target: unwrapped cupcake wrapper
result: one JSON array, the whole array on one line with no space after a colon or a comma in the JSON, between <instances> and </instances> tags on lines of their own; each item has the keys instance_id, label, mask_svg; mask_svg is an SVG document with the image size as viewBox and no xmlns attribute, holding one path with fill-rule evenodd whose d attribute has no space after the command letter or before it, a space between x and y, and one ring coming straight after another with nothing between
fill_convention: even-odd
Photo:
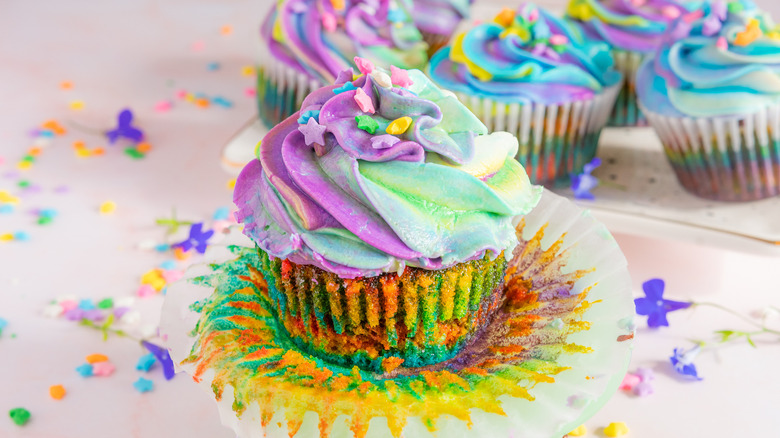
<instances>
[{"instance_id":1,"label":"unwrapped cupcake wrapper","mask_svg":"<svg viewBox=\"0 0 780 438\"><path fill-rule=\"evenodd\" d=\"M536 104L506 103L486 98L457 93L458 98L486 125L489 131L508 131L519 139L519 150L516 158L526 169L532 183L551 186L568 184L571 176L582 172L583 166L595 157L600 133L606 124L621 85L617 84L606 88L600 94L594 95L591 99L552 105Z\"/></svg>"},{"instance_id":2,"label":"unwrapped cupcake wrapper","mask_svg":"<svg viewBox=\"0 0 780 438\"><path fill-rule=\"evenodd\" d=\"M780 104L765 107L756 113L732 117L690 118L666 117L642 108L650 123L660 138L667 157L680 183L686 190L699 197L720 201L751 201L780 195Z\"/></svg>"},{"instance_id":3,"label":"unwrapped cupcake wrapper","mask_svg":"<svg viewBox=\"0 0 780 438\"><path fill-rule=\"evenodd\" d=\"M402 275L388 274L370 278L344 279L316 267L296 264L269 256L258 248L259 269L267 283L270 297L277 304L279 317L292 340L302 349L332 362L348 366L356 365L379 372L387 365L382 362L389 357L393 363L402 358L404 366L415 367L443 361L451 357L482 327L489 322L492 312L499 304L507 261L502 253L492 261L487 258L461 263L449 268L433 271L417 268L406 268Z\"/></svg>"},{"instance_id":4,"label":"unwrapped cupcake wrapper","mask_svg":"<svg viewBox=\"0 0 780 438\"><path fill-rule=\"evenodd\" d=\"M289 66L272 58L271 54L261 56L258 68L256 92L259 118L270 128L277 125L299 110L304 98L313 91L322 87L321 83L305 74L300 72Z\"/></svg>"},{"instance_id":5,"label":"unwrapped cupcake wrapper","mask_svg":"<svg viewBox=\"0 0 780 438\"><path fill-rule=\"evenodd\" d=\"M638 105L635 85L636 83L636 73L646 55L640 52L628 51L613 48L612 53L614 60L616 69L624 75L624 83L618 95L607 126L619 127L646 126L647 122Z\"/></svg>"}]
</instances>

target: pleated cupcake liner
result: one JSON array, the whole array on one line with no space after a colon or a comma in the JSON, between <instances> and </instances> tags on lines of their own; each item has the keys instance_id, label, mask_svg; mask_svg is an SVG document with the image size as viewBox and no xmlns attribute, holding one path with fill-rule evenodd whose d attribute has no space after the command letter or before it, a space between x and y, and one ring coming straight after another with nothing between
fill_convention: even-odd
<instances>
[{"instance_id":1,"label":"pleated cupcake liner","mask_svg":"<svg viewBox=\"0 0 780 438\"><path fill-rule=\"evenodd\" d=\"M162 313L161 333L168 343L174 363L189 374L217 404L222 422L242 438L388 438L466 438L520 436L527 438L562 437L597 412L617 389L627 370L632 345L634 308L625 258L607 230L572 202L546 191L537 208L519 221L517 228L519 243L508 266L503 299L487 326L455 358L416 369L402 365L380 372L338 365L302 350L288 337L267 289L259 288L258 253L253 247L210 248L206 256L215 263L190 268L186 279L169 287Z\"/></svg>"},{"instance_id":2,"label":"pleated cupcake liner","mask_svg":"<svg viewBox=\"0 0 780 438\"><path fill-rule=\"evenodd\" d=\"M605 127L621 85L617 84L606 88L600 94L594 95L591 99L550 105L532 103L528 104L499 102L492 99L456 93L460 101L470 109L487 127L489 131L508 131L519 139L519 150L516 158L525 168L532 183L551 187L569 184L571 176L582 172L584 165L595 157L601 131Z\"/></svg>"},{"instance_id":3,"label":"pleated cupcake liner","mask_svg":"<svg viewBox=\"0 0 780 438\"><path fill-rule=\"evenodd\" d=\"M623 84L618 95L607 125L613 127L622 127L643 126L647 126L647 121L638 105L636 90L636 72L647 54L639 52L628 51L619 49L613 49L612 52L615 64L615 69L623 74L624 80Z\"/></svg>"},{"instance_id":4,"label":"pleated cupcake liner","mask_svg":"<svg viewBox=\"0 0 780 438\"><path fill-rule=\"evenodd\" d=\"M667 158L681 185L689 192L697 196L711 200L740 202L753 201L780 195L780 104L766 106L755 113L731 117L691 118L667 117L642 108L650 123L660 138Z\"/></svg>"},{"instance_id":5,"label":"pleated cupcake liner","mask_svg":"<svg viewBox=\"0 0 780 438\"><path fill-rule=\"evenodd\" d=\"M428 32L426 31L420 30L424 41L428 44L428 56L431 57L439 50L447 45L451 39L453 35L448 33L447 35Z\"/></svg>"},{"instance_id":6,"label":"pleated cupcake liner","mask_svg":"<svg viewBox=\"0 0 780 438\"><path fill-rule=\"evenodd\" d=\"M492 260L488 258L461 263L447 269L433 271L407 267L401 275L393 274L349 280L315 267L300 265L269 256L258 248L259 268L269 289L269 296L276 303L279 317L287 332L300 348L333 362L346 366L358 365L365 369L380 371L389 363L397 364L399 360L409 367L423 366L449 359L482 327L487 323L501 296L506 260L502 254Z\"/></svg>"},{"instance_id":7,"label":"pleated cupcake liner","mask_svg":"<svg viewBox=\"0 0 780 438\"><path fill-rule=\"evenodd\" d=\"M324 86L319 81L283 63L272 58L270 52L260 57L260 64L257 71L257 84L256 95L259 117L268 128L272 128L298 111L305 97L313 91Z\"/></svg>"}]
</instances>

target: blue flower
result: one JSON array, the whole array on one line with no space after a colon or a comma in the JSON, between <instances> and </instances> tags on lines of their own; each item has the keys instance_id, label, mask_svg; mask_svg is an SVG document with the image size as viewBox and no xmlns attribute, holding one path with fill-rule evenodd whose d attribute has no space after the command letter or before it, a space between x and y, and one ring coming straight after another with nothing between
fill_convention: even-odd
<instances>
[{"instance_id":1,"label":"blue flower","mask_svg":"<svg viewBox=\"0 0 780 438\"><path fill-rule=\"evenodd\" d=\"M599 185L599 180L595 177L591 175L592 171L601 165L601 159L596 157L588 163L583 166L583 173L572 175L571 189L574 193L575 199L595 200L594 196L590 191Z\"/></svg>"},{"instance_id":2,"label":"blue flower","mask_svg":"<svg viewBox=\"0 0 780 438\"><path fill-rule=\"evenodd\" d=\"M157 360L162 366L164 375L167 380L171 380L175 375L174 365L167 349L146 341L142 341L142 345L152 354L154 355Z\"/></svg>"},{"instance_id":3,"label":"blue flower","mask_svg":"<svg viewBox=\"0 0 780 438\"><path fill-rule=\"evenodd\" d=\"M670 357L670 361L676 372L682 375L692 377L696 380L702 380L702 378L698 376L696 368L693 361L700 351L701 349L699 345L687 351L683 350L679 348L675 348L673 352L673 356Z\"/></svg>"},{"instance_id":4,"label":"blue flower","mask_svg":"<svg viewBox=\"0 0 780 438\"><path fill-rule=\"evenodd\" d=\"M205 253L207 246L207 242L214 233L214 231L210 230L206 232L202 232L203 223L196 223L191 225L188 238L184 241L171 245L175 248L180 248L185 251L189 251L193 246L200 254Z\"/></svg>"},{"instance_id":5,"label":"blue flower","mask_svg":"<svg viewBox=\"0 0 780 438\"><path fill-rule=\"evenodd\" d=\"M665 284L662 279L652 279L643 283L643 287L646 297L634 299L637 315L648 316L648 326L652 327L669 326L666 316L667 313L677 310L684 309L689 307L694 303L688 302L682 302L663 299L663 295Z\"/></svg>"}]
</instances>

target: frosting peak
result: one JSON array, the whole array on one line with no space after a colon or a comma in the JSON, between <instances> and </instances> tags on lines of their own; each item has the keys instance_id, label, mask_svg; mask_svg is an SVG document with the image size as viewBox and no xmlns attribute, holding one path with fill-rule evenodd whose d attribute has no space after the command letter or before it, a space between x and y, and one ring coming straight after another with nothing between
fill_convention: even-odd
<instances>
[{"instance_id":1,"label":"frosting peak","mask_svg":"<svg viewBox=\"0 0 780 438\"><path fill-rule=\"evenodd\" d=\"M271 130L258 147L258 160L248 164L237 181L234 197L245 232L267 253L300 264L314 265L348 278L400 271L407 265L435 269L512 249L516 243L512 219L536 206L542 189L532 186L522 166L514 160L518 140L506 133L486 135L487 129L450 93L437 88L418 70L388 73L368 66L365 74L352 81L352 72L341 74L338 83L315 91L306 98L300 111ZM406 88L392 85L395 81L409 84Z\"/></svg>"}]
</instances>

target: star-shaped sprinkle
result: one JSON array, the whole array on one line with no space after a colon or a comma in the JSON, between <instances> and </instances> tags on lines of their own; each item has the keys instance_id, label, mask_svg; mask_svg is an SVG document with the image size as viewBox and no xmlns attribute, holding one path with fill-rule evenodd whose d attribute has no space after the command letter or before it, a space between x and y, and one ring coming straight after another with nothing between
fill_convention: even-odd
<instances>
[{"instance_id":1,"label":"star-shaped sprinkle","mask_svg":"<svg viewBox=\"0 0 780 438\"><path fill-rule=\"evenodd\" d=\"M355 94L354 99L361 111L371 114L375 114L375 109L371 97L364 92L362 88L358 88Z\"/></svg>"},{"instance_id":2,"label":"star-shaped sprinkle","mask_svg":"<svg viewBox=\"0 0 780 438\"><path fill-rule=\"evenodd\" d=\"M346 81L341 87L337 87L332 90L335 94L339 94L347 91L354 90L357 88L351 83L353 82Z\"/></svg>"},{"instance_id":3,"label":"star-shaped sprinkle","mask_svg":"<svg viewBox=\"0 0 780 438\"><path fill-rule=\"evenodd\" d=\"M317 122L319 121L319 117L320 111L318 110L310 110L301 113L297 121L298 124L305 124L310 120L308 119L314 118Z\"/></svg>"},{"instance_id":4,"label":"star-shaped sprinkle","mask_svg":"<svg viewBox=\"0 0 780 438\"><path fill-rule=\"evenodd\" d=\"M386 133L393 135L398 135L402 134L407 131L410 126L412 122L411 117L405 116L394 120L390 123L386 129Z\"/></svg>"},{"instance_id":5,"label":"star-shaped sprinkle","mask_svg":"<svg viewBox=\"0 0 780 438\"><path fill-rule=\"evenodd\" d=\"M722 21L726 20L728 8L726 4L723 0L717 0L710 3L710 13L715 16Z\"/></svg>"},{"instance_id":6,"label":"star-shaped sprinkle","mask_svg":"<svg viewBox=\"0 0 780 438\"><path fill-rule=\"evenodd\" d=\"M537 20L539 15L539 13L538 9L534 8L532 9L531 9L528 15L528 20L531 22L533 22Z\"/></svg>"},{"instance_id":7,"label":"star-shaped sprinkle","mask_svg":"<svg viewBox=\"0 0 780 438\"><path fill-rule=\"evenodd\" d=\"M392 135L386 134L381 135L377 136L371 138L371 144L372 148L377 149L384 149L389 148L401 141L399 138Z\"/></svg>"},{"instance_id":8,"label":"star-shaped sprinkle","mask_svg":"<svg viewBox=\"0 0 780 438\"><path fill-rule=\"evenodd\" d=\"M140 377L133 385L133 386L138 392L143 393L153 390L154 385L152 381L144 378Z\"/></svg>"},{"instance_id":9,"label":"star-shaped sprinkle","mask_svg":"<svg viewBox=\"0 0 780 438\"><path fill-rule=\"evenodd\" d=\"M378 122L374 120L371 116L365 115L360 115L355 117L358 129L363 130L373 135L376 131L379 126Z\"/></svg>"},{"instance_id":10,"label":"star-shaped sprinkle","mask_svg":"<svg viewBox=\"0 0 780 438\"><path fill-rule=\"evenodd\" d=\"M367 59L355 56L354 61L360 73L365 75L369 74L373 71L375 67L373 63Z\"/></svg>"},{"instance_id":11,"label":"star-shaped sprinkle","mask_svg":"<svg viewBox=\"0 0 780 438\"><path fill-rule=\"evenodd\" d=\"M551 36L550 35L549 41L551 44L556 45L563 45L568 43L569 42L568 38L564 35L560 34L555 34Z\"/></svg>"},{"instance_id":12,"label":"star-shaped sprinkle","mask_svg":"<svg viewBox=\"0 0 780 438\"><path fill-rule=\"evenodd\" d=\"M136 370L145 372L149 372L152 367L156 362L155 356L151 353L145 355L140 358L136 365Z\"/></svg>"},{"instance_id":13,"label":"star-shaped sprinkle","mask_svg":"<svg viewBox=\"0 0 780 438\"><path fill-rule=\"evenodd\" d=\"M710 15L702 22L702 34L706 36L712 36L718 33L721 29L722 25L720 19L714 15Z\"/></svg>"},{"instance_id":14,"label":"star-shaped sprinkle","mask_svg":"<svg viewBox=\"0 0 780 438\"><path fill-rule=\"evenodd\" d=\"M388 88L392 87L392 81L389 75L382 71L378 70L374 70L370 75L374 82L381 87Z\"/></svg>"},{"instance_id":15,"label":"star-shaped sprinkle","mask_svg":"<svg viewBox=\"0 0 780 438\"><path fill-rule=\"evenodd\" d=\"M136 142L139 142L143 140L144 136L143 132L139 129L133 126L132 127L133 115L132 111L128 109L124 109L119 114L117 118L117 128L105 132L110 144L115 143L118 139L123 138Z\"/></svg>"},{"instance_id":16,"label":"star-shaped sprinkle","mask_svg":"<svg viewBox=\"0 0 780 438\"><path fill-rule=\"evenodd\" d=\"M172 248L179 248L186 252L187 251L194 247L201 254L205 253L207 246L207 242L215 232L212 230L205 232L202 231L203 223L195 223L190 226L189 236L186 240L173 245Z\"/></svg>"},{"instance_id":17,"label":"star-shaped sprinkle","mask_svg":"<svg viewBox=\"0 0 780 438\"><path fill-rule=\"evenodd\" d=\"M405 88L413 84L413 81L409 78L407 70L401 69L391 65L391 80L392 84Z\"/></svg>"},{"instance_id":18,"label":"star-shaped sprinkle","mask_svg":"<svg viewBox=\"0 0 780 438\"><path fill-rule=\"evenodd\" d=\"M312 117L308 119L306 124L298 126L298 130L304 135L305 144L310 145L314 143L317 144L325 144L324 135L326 128L324 125L321 125Z\"/></svg>"},{"instance_id":19,"label":"star-shaped sprinkle","mask_svg":"<svg viewBox=\"0 0 780 438\"><path fill-rule=\"evenodd\" d=\"M728 43L725 37L722 36L717 39L716 43L716 47L721 50L725 50L724 51L728 50Z\"/></svg>"}]
</instances>

